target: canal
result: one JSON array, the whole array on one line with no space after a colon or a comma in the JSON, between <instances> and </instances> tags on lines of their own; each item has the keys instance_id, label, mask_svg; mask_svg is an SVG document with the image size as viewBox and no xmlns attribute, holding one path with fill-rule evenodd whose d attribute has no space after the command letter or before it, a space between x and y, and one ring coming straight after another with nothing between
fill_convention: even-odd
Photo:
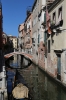
<instances>
[{"instance_id":1,"label":"canal","mask_svg":"<svg viewBox=\"0 0 66 100\"><path fill-rule=\"evenodd\" d=\"M40 68L37 67L39 66L37 66L32 63L29 63L28 65L28 61L24 58L22 59L20 55L16 56L18 55L15 55L13 60L10 60L9 64L11 64L9 65L15 68L15 65L18 71L23 77L26 82L27 86L29 87L30 93L32 100L66 100L66 91L64 91L62 87L61 87L57 84L54 82L48 77L47 76ZM25 65L27 67L24 67L24 63Z\"/></svg>"}]
</instances>

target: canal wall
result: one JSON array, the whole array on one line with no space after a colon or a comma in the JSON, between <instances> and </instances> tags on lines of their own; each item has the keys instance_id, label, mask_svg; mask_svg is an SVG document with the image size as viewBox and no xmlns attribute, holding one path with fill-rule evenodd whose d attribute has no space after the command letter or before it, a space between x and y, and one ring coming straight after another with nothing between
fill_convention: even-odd
<instances>
[{"instance_id":1,"label":"canal wall","mask_svg":"<svg viewBox=\"0 0 66 100\"><path fill-rule=\"evenodd\" d=\"M61 81L57 79L57 78L52 75L54 74L52 74L48 71L46 71L44 67L40 65L38 64L40 63L36 64L34 59L33 62L33 63L39 67L49 78L57 84L60 85L66 92L66 84L65 84Z\"/></svg>"},{"instance_id":2,"label":"canal wall","mask_svg":"<svg viewBox=\"0 0 66 100\"><path fill-rule=\"evenodd\" d=\"M29 59L36 65L42 70L45 74L57 84L61 86L65 91L66 89L66 84L62 83L64 82L56 78L57 72L55 68L53 73L50 71L46 69L48 68L45 68L45 64L42 60L38 59L38 63L35 58L33 60L33 58L29 53L27 57L25 54L25 58L26 56L28 60ZM54 63L56 64L56 59ZM32 58L30 59L30 55ZM50 58L50 60L51 60L51 59ZM51 66L50 65L50 67L51 67Z\"/></svg>"}]
</instances>

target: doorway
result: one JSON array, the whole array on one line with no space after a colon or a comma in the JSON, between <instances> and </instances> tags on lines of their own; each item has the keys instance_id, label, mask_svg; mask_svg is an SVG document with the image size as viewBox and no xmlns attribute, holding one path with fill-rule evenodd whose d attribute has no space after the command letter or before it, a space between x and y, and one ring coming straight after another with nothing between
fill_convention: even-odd
<instances>
[{"instance_id":1,"label":"doorway","mask_svg":"<svg viewBox=\"0 0 66 100\"><path fill-rule=\"evenodd\" d=\"M57 54L57 79L61 80L61 54Z\"/></svg>"}]
</instances>

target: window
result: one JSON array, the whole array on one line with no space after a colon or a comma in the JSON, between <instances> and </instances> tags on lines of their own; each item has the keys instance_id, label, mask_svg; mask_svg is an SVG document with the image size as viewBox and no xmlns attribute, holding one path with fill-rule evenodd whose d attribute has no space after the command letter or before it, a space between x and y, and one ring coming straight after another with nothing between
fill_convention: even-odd
<instances>
[{"instance_id":1,"label":"window","mask_svg":"<svg viewBox=\"0 0 66 100\"><path fill-rule=\"evenodd\" d=\"M44 33L44 42L46 42L47 37L47 33Z\"/></svg>"},{"instance_id":2,"label":"window","mask_svg":"<svg viewBox=\"0 0 66 100\"><path fill-rule=\"evenodd\" d=\"M44 14L44 24L46 24L46 11Z\"/></svg>"},{"instance_id":3,"label":"window","mask_svg":"<svg viewBox=\"0 0 66 100\"><path fill-rule=\"evenodd\" d=\"M14 40L17 41L17 39Z\"/></svg>"},{"instance_id":4,"label":"window","mask_svg":"<svg viewBox=\"0 0 66 100\"><path fill-rule=\"evenodd\" d=\"M33 27L35 24L35 17L33 21Z\"/></svg>"},{"instance_id":5,"label":"window","mask_svg":"<svg viewBox=\"0 0 66 100\"><path fill-rule=\"evenodd\" d=\"M58 16L59 20L62 20L62 7L60 7L58 11Z\"/></svg>"},{"instance_id":6,"label":"window","mask_svg":"<svg viewBox=\"0 0 66 100\"><path fill-rule=\"evenodd\" d=\"M39 4L39 0L38 1L38 6Z\"/></svg>"},{"instance_id":7,"label":"window","mask_svg":"<svg viewBox=\"0 0 66 100\"><path fill-rule=\"evenodd\" d=\"M23 31L22 29L22 33L23 35Z\"/></svg>"},{"instance_id":8,"label":"window","mask_svg":"<svg viewBox=\"0 0 66 100\"><path fill-rule=\"evenodd\" d=\"M37 22L37 15L34 19L32 25L33 23L33 27Z\"/></svg>"},{"instance_id":9,"label":"window","mask_svg":"<svg viewBox=\"0 0 66 100\"><path fill-rule=\"evenodd\" d=\"M37 22L37 15L35 18L35 25Z\"/></svg>"},{"instance_id":10,"label":"window","mask_svg":"<svg viewBox=\"0 0 66 100\"><path fill-rule=\"evenodd\" d=\"M38 44L40 41L40 33L38 36Z\"/></svg>"},{"instance_id":11,"label":"window","mask_svg":"<svg viewBox=\"0 0 66 100\"><path fill-rule=\"evenodd\" d=\"M47 59L47 42L45 42L45 56Z\"/></svg>"},{"instance_id":12,"label":"window","mask_svg":"<svg viewBox=\"0 0 66 100\"><path fill-rule=\"evenodd\" d=\"M33 26L33 20L32 22L32 28Z\"/></svg>"},{"instance_id":13,"label":"window","mask_svg":"<svg viewBox=\"0 0 66 100\"><path fill-rule=\"evenodd\" d=\"M53 22L55 25L56 21L56 12L54 12L53 15Z\"/></svg>"},{"instance_id":14,"label":"window","mask_svg":"<svg viewBox=\"0 0 66 100\"><path fill-rule=\"evenodd\" d=\"M32 38L32 43L35 43L35 38Z\"/></svg>"},{"instance_id":15,"label":"window","mask_svg":"<svg viewBox=\"0 0 66 100\"><path fill-rule=\"evenodd\" d=\"M65 71L66 69L66 52L65 54Z\"/></svg>"},{"instance_id":16,"label":"window","mask_svg":"<svg viewBox=\"0 0 66 100\"><path fill-rule=\"evenodd\" d=\"M48 40L48 53L50 53L50 40Z\"/></svg>"},{"instance_id":17,"label":"window","mask_svg":"<svg viewBox=\"0 0 66 100\"><path fill-rule=\"evenodd\" d=\"M15 44L17 44L16 41Z\"/></svg>"}]
</instances>

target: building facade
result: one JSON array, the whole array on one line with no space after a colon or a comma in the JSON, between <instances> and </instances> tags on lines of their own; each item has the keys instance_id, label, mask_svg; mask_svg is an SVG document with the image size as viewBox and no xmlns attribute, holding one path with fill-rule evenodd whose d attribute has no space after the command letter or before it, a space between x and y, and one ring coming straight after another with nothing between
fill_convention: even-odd
<instances>
[{"instance_id":1,"label":"building facade","mask_svg":"<svg viewBox=\"0 0 66 100\"><path fill-rule=\"evenodd\" d=\"M32 37L34 41L33 42L33 46L35 50L35 53L38 49L38 64L44 68L44 70L48 72L51 76L56 78L62 81L62 83L66 84L66 62L65 64L66 60L66 38L65 40L66 36L66 22L65 24L66 16L65 11L64 9L66 8L65 5L66 1L64 0L52 0L48 1L50 0L45 1L43 0L42 4L41 1L37 0L35 0L32 10L32 25L33 23L32 30ZM50 21L47 21L47 18L50 18ZM47 14L47 9L48 10L49 13ZM46 5L47 7L47 8L46 10ZM42 63L41 61L42 59Z\"/></svg>"},{"instance_id":2,"label":"building facade","mask_svg":"<svg viewBox=\"0 0 66 100\"><path fill-rule=\"evenodd\" d=\"M44 28L42 24L43 24L44 20L44 12L45 14L44 8L46 5L46 0L35 0L33 5L32 8L32 31L33 45L33 53L34 55L35 53L34 58L36 54L39 60L40 58L41 62L43 58L43 62L45 60L44 57L44 51L45 53L44 47L45 49L44 40ZM48 4L52 2L54 0L47 0L47 2Z\"/></svg>"},{"instance_id":3,"label":"building facade","mask_svg":"<svg viewBox=\"0 0 66 100\"><path fill-rule=\"evenodd\" d=\"M38 59L39 65L43 65L44 66L44 62L45 64L44 59L45 61L44 55L45 51L44 38L44 28L42 24L43 24L44 20L44 12L45 14L44 8L46 5L46 0L35 0L35 1L32 8L32 24L33 22L32 27L32 31L33 45L33 53L34 55L35 53L34 58L36 54L37 57L39 57L35 59ZM43 64L42 63L42 58L43 60ZM41 63L40 61L41 59Z\"/></svg>"},{"instance_id":4,"label":"building facade","mask_svg":"<svg viewBox=\"0 0 66 100\"><path fill-rule=\"evenodd\" d=\"M23 23L19 25L18 30L19 34L18 32L18 45L19 51L23 51L24 49L24 23Z\"/></svg>"},{"instance_id":5,"label":"building facade","mask_svg":"<svg viewBox=\"0 0 66 100\"><path fill-rule=\"evenodd\" d=\"M66 1L64 0L55 0L49 7L48 9L50 17L50 26L49 26L51 30L51 34L48 33L48 30L45 30L45 34L47 34L46 43L47 41L47 63L46 70L51 76L56 78L60 80L61 82L62 80L62 83L66 84L66 38L65 40L66 36L66 22L65 24L66 16L65 11L64 9L66 8L65 3L66 5Z\"/></svg>"},{"instance_id":6,"label":"building facade","mask_svg":"<svg viewBox=\"0 0 66 100\"><path fill-rule=\"evenodd\" d=\"M17 50L17 43L18 45L17 37L15 36L12 37L13 45L14 49Z\"/></svg>"},{"instance_id":7,"label":"building facade","mask_svg":"<svg viewBox=\"0 0 66 100\"><path fill-rule=\"evenodd\" d=\"M29 53L32 46L32 48L33 56L37 62L41 67L43 67L44 70L53 77L59 80L63 83L66 84L66 22L65 24L66 20L66 16L65 12L66 6L66 1L64 0L35 0L33 5L32 8L32 13L27 16L24 23L24 39L22 43L20 44L24 43L24 51L27 53ZM32 19L30 23L30 21L31 17ZM32 26L30 30L30 25Z\"/></svg>"},{"instance_id":8,"label":"building facade","mask_svg":"<svg viewBox=\"0 0 66 100\"><path fill-rule=\"evenodd\" d=\"M37 54L38 48L38 13L39 9L38 4L39 3L38 0L35 0L33 5L32 8L32 34L33 42L32 40L33 46L32 50L33 49L34 58Z\"/></svg>"},{"instance_id":9,"label":"building facade","mask_svg":"<svg viewBox=\"0 0 66 100\"><path fill-rule=\"evenodd\" d=\"M9 41L9 42L13 47L11 48L15 50L13 51L17 51L17 48L18 40L16 36L8 35L8 37L7 41Z\"/></svg>"},{"instance_id":10,"label":"building facade","mask_svg":"<svg viewBox=\"0 0 66 100\"><path fill-rule=\"evenodd\" d=\"M24 23L24 27L25 37L24 36L25 42L24 40L25 52L28 53L32 53L32 12L29 10L27 10L27 16Z\"/></svg>"}]
</instances>

